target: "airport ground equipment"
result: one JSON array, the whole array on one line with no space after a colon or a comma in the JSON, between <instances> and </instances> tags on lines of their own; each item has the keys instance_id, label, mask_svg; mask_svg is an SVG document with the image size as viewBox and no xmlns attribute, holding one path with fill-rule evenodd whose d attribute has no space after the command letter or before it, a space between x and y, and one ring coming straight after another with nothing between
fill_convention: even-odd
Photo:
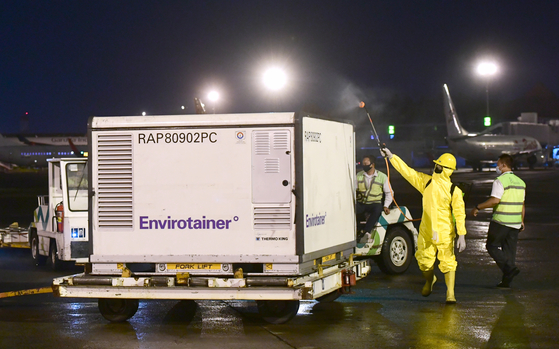
<instances>
[{"instance_id":1,"label":"airport ground equipment","mask_svg":"<svg viewBox=\"0 0 559 349\"><path fill-rule=\"evenodd\" d=\"M19 227L19 223L15 222L8 227L0 230L0 248L6 247L17 248L29 248L28 231L27 229Z\"/></svg>"},{"instance_id":2,"label":"airport ground equipment","mask_svg":"<svg viewBox=\"0 0 559 349\"><path fill-rule=\"evenodd\" d=\"M34 218L28 229L28 234L32 257L36 265L44 265L50 258L50 263L53 269L58 270L64 261L70 261L80 263L86 263L89 259L89 247L87 227L88 223L88 177L87 173L88 163L86 158L70 158L66 159L48 159L48 195L38 195L38 206L34 213Z\"/></svg>"},{"instance_id":3,"label":"airport ground equipment","mask_svg":"<svg viewBox=\"0 0 559 349\"><path fill-rule=\"evenodd\" d=\"M393 208L387 216L383 211L371 233L366 233L360 241L358 241L355 251L355 256L360 258L365 257L371 257L383 272L389 274L401 274L407 270L413 258L417 245L417 239L418 233L412 221L411 214L406 206L401 206L399 209Z\"/></svg>"},{"instance_id":4,"label":"airport ground equipment","mask_svg":"<svg viewBox=\"0 0 559 349\"><path fill-rule=\"evenodd\" d=\"M86 233L89 240L89 256L84 273L53 279L53 291L59 297L99 298L100 313L110 321L125 321L137 312L139 299L222 299L256 300L264 320L281 324L296 315L300 300L332 301L341 294L351 292L351 287L370 272L369 259L355 260L355 146L353 125L301 113L216 114L134 117L92 117L89 121L89 222Z\"/></svg>"}]
</instances>

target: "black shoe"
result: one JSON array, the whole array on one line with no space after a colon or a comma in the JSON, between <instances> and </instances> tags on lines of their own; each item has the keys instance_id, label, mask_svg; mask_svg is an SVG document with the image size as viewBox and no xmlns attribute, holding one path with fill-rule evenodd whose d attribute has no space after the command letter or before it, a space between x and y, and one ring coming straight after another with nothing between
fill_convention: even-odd
<instances>
[{"instance_id":1,"label":"black shoe","mask_svg":"<svg viewBox=\"0 0 559 349\"><path fill-rule=\"evenodd\" d=\"M365 236L366 232L363 230L359 231L357 234L357 239L356 237L357 242L360 242L363 237Z\"/></svg>"},{"instance_id":2,"label":"black shoe","mask_svg":"<svg viewBox=\"0 0 559 349\"><path fill-rule=\"evenodd\" d=\"M510 288L510 283L507 283L503 281L501 282L500 283L496 285L496 287L503 288Z\"/></svg>"},{"instance_id":3,"label":"black shoe","mask_svg":"<svg viewBox=\"0 0 559 349\"><path fill-rule=\"evenodd\" d=\"M514 277L518 275L520 272L520 270L516 267L514 267L510 272L503 276L501 283L498 284L497 287L504 288L510 288L510 285Z\"/></svg>"}]
</instances>

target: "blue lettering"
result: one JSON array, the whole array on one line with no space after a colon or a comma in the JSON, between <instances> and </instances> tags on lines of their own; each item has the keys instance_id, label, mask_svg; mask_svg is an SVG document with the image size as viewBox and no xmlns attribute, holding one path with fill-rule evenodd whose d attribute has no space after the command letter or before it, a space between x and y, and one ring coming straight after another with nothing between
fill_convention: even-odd
<instances>
[{"instance_id":1,"label":"blue lettering","mask_svg":"<svg viewBox=\"0 0 559 349\"><path fill-rule=\"evenodd\" d=\"M326 212L323 216L319 213L317 216L313 216L309 217L308 213L305 217L305 219L306 227L309 228L316 226L322 225L326 224L325 223Z\"/></svg>"},{"instance_id":2,"label":"blue lettering","mask_svg":"<svg viewBox=\"0 0 559 349\"><path fill-rule=\"evenodd\" d=\"M183 230L187 229L192 230L213 230L217 229L222 230L224 229L229 230L232 226L232 222L240 220L236 215L234 220L215 219L211 219L204 216L200 219L189 217L185 219L174 219L170 216L162 220L152 219L148 216L139 216L139 225L140 229L148 229L152 230L179 229Z\"/></svg>"},{"instance_id":3,"label":"blue lettering","mask_svg":"<svg viewBox=\"0 0 559 349\"><path fill-rule=\"evenodd\" d=\"M140 229L148 229L147 225L148 221L147 223L148 216L140 216Z\"/></svg>"}]
</instances>

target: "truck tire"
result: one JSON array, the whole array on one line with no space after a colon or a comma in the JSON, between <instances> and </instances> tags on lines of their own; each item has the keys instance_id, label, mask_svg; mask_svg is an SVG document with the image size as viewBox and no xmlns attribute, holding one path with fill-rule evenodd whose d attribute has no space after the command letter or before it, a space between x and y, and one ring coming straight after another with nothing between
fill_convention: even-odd
<instances>
[{"instance_id":1,"label":"truck tire","mask_svg":"<svg viewBox=\"0 0 559 349\"><path fill-rule=\"evenodd\" d=\"M111 322L123 322L127 320L133 316L137 312L139 305L139 301L136 299L109 299L99 298L98 301L98 307L101 314L105 319Z\"/></svg>"},{"instance_id":2,"label":"truck tire","mask_svg":"<svg viewBox=\"0 0 559 349\"><path fill-rule=\"evenodd\" d=\"M396 226L389 228L382 247L381 254L374 259L382 271L387 274L400 274L405 272L409 267L412 257L413 245L406 229L401 226Z\"/></svg>"},{"instance_id":3,"label":"truck tire","mask_svg":"<svg viewBox=\"0 0 559 349\"><path fill-rule=\"evenodd\" d=\"M51 267L53 271L58 271L62 268L63 262L59 259L58 254L56 243L57 242L51 239L50 244L49 255L51 263Z\"/></svg>"},{"instance_id":4,"label":"truck tire","mask_svg":"<svg viewBox=\"0 0 559 349\"><path fill-rule=\"evenodd\" d=\"M299 300L261 300L257 302L258 311L264 321L273 324L281 324L285 323L295 317L298 311L299 307Z\"/></svg>"},{"instance_id":5,"label":"truck tire","mask_svg":"<svg viewBox=\"0 0 559 349\"><path fill-rule=\"evenodd\" d=\"M31 254L32 258L35 265L36 266L40 266L45 265L47 260L47 256L44 256L40 255L39 250L39 241L38 237L36 233L32 233L30 234L31 238L30 244Z\"/></svg>"},{"instance_id":6,"label":"truck tire","mask_svg":"<svg viewBox=\"0 0 559 349\"><path fill-rule=\"evenodd\" d=\"M322 303L329 303L334 301L341 296L340 290L338 288L337 290L317 298L315 299L318 301Z\"/></svg>"}]
</instances>

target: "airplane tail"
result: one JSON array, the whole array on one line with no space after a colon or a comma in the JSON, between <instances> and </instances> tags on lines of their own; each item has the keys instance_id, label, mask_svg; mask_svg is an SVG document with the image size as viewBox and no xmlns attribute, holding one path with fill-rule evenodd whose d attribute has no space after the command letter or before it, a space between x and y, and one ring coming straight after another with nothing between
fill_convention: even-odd
<instances>
[{"instance_id":1,"label":"airplane tail","mask_svg":"<svg viewBox=\"0 0 559 349\"><path fill-rule=\"evenodd\" d=\"M195 97L194 99L195 107L196 114L204 114L206 113L205 106L200 99L199 99Z\"/></svg>"},{"instance_id":2,"label":"airplane tail","mask_svg":"<svg viewBox=\"0 0 559 349\"><path fill-rule=\"evenodd\" d=\"M460 123L453 103L449 92L448 87L445 83L443 86L445 116L446 120L447 132L449 138L453 138L458 137L467 136L468 132L462 127Z\"/></svg>"}]
</instances>

